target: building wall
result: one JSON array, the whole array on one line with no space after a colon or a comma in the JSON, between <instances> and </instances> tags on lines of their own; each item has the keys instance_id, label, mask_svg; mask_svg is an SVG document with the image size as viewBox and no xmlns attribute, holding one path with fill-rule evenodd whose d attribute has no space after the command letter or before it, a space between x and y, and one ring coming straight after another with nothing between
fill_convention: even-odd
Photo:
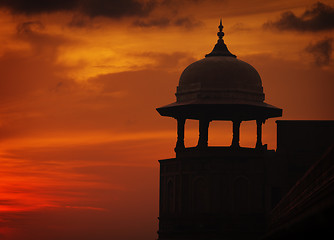
<instances>
[{"instance_id":1,"label":"building wall","mask_svg":"<svg viewBox=\"0 0 334 240\"><path fill-rule=\"evenodd\" d=\"M257 239L265 234L267 227L267 219L271 211L305 173L310 166L334 143L334 121L277 121L277 151L270 150L244 149L246 148L234 149L226 147L213 147L205 149L187 148L183 153L178 153L176 158L160 160L160 195L159 240L176 239L219 239L223 237L230 239Z\"/></svg>"},{"instance_id":2,"label":"building wall","mask_svg":"<svg viewBox=\"0 0 334 240\"><path fill-rule=\"evenodd\" d=\"M257 152L253 149L252 154L241 154L236 151L232 154L223 154L218 156L185 158L180 157L172 159L160 160L160 196L159 239L173 239L172 236L181 235L187 235L190 239L192 233L196 232L197 237L202 234L211 234L216 235L222 232L229 233L233 235L239 232L251 234L258 236L265 228L265 215L270 198L266 192L268 188L267 183L266 162L273 157L274 151Z\"/></svg>"},{"instance_id":3,"label":"building wall","mask_svg":"<svg viewBox=\"0 0 334 240\"><path fill-rule=\"evenodd\" d=\"M277 162L273 163L272 169L277 169L277 171L272 170L274 176L272 181L274 185L281 186L282 196L286 194L292 187L305 173L329 148L334 142L334 121L290 120L281 120L277 121L277 149L276 154Z\"/></svg>"}]
</instances>

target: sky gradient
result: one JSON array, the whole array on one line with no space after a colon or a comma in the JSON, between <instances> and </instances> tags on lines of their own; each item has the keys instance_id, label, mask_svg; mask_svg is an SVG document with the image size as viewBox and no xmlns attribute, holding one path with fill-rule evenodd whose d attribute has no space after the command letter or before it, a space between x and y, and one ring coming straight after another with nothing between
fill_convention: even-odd
<instances>
[{"instance_id":1,"label":"sky gradient","mask_svg":"<svg viewBox=\"0 0 334 240\"><path fill-rule=\"evenodd\" d=\"M0 0L0 177L0 239L10 240L107 239L123 240L138 239L155 239L157 234L159 167L157 159L172 158L176 139L176 122L172 119L160 117L155 108L174 102L179 77L185 67L209 53L216 44L219 19L223 18L225 41L231 53L255 67L261 76L266 97L266 102L283 109L283 119L334 120L334 63L333 58L334 34L334 5L332 1L285 0L275 1L257 0L253 1L209 0L141 0L114 1L110 0L68 0L48 1ZM232 124L228 122L215 122L210 125L209 145L229 145L232 138ZM241 124L241 146L254 146L256 141L256 122ZM263 141L271 150L276 148L275 120L266 121L263 131ZM198 133L198 122L186 121L186 146L196 145Z\"/></svg>"}]
</instances>

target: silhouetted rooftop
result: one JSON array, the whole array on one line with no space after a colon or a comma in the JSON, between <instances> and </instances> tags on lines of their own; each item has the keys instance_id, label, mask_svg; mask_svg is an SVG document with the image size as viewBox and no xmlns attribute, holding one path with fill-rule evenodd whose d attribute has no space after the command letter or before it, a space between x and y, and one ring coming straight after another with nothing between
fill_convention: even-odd
<instances>
[{"instance_id":1,"label":"silhouetted rooftop","mask_svg":"<svg viewBox=\"0 0 334 240\"><path fill-rule=\"evenodd\" d=\"M171 104L161 107L157 109L160 114L164 116L177 117L182 117L193 119L207 118L213 120L229 120L234 119L247 120L264 119L282 116L282 110L264 102L265 97L260 76L254 67L247 63L236 58L236 56L230 53L225 44L222 38L224 34L222 31L223 27L220 21L218 36L220 37L212 52L204 58L189 65L180 76L179 85L176 93L177 101Z\"/></svg>"}]
</instances>

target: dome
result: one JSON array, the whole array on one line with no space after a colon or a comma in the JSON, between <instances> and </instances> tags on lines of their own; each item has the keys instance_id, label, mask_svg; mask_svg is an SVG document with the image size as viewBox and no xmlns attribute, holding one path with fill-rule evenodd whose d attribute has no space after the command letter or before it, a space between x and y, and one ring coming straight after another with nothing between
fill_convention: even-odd
<instances>
[{"instance_id":1,"label":"dome","mask_svg":"<svg viewBox=\"0 0 334 240\"><path fill-rule=\"evenodd\" d=\"M241 102L245 103L250 102L264 102L264 96L261 79L257 71L251 65L232 56L207 56L207 57L191 64L185 69L181 75L177 89L177 102L202 101L207 101L219 103L230 102Z\"/></svg>"},{"instance_id":2,"label":"dome","mask_svg":"<svg viewBox=\"0 0 334 240\"><path fill-rule=\"evenodd\" d=\"M264 102L264 95L261 78L255 68L249 64L236 58L228 49L223 39L224 33L222 23L220 20L219 31L217 34L219 38L213 50L202 59L191 64L183 71L180 77L176 93L176 102L167 105L156 109L163 116L167 116L179 119L199 119L222 120L232 120L238 119L243 121L250 120L264 120L269 118L282 116L282 109L275 107Z\"/></svg>"}]
</instances>

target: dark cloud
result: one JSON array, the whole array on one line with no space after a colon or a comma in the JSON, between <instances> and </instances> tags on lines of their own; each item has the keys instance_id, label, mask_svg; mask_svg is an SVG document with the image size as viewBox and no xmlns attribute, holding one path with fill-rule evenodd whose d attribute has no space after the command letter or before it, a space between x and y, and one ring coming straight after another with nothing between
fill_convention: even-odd
<instances>
[{"instance_id":1,"label":"dark cloud","mask_svg":"<svg viewBox=\"0 0 334 240\"><path fill-rule=\"evenodd\" d=\"M170 19L166 17L161 17L163 18L158 18L147 20L137 20L133 22L133 25L139 27L166 27L170 25L171 24L171 20Z\"/></svg>"},{"instance_id":2,"label":"dark cloud","mask_svg":"<svg viewBox=\"0 0 334 240\"><path fill-rule=\"evenodd\" d=\"M196 27L201 26L203 23L194 19L192 19L189 17L184 17L182 18L183 17L179 18L174 21L174 25L178 26L182 26L190 29Z\"/></svg>"},{"instance_id":3,"label":"dark cloud","mask_svg":"<svg viewBox=\"0 0 334 240\"><path fill-rule=\"evenodd\" d=\"M333 42L333 38L327 38L314 43L310 43L305 49L306 52L310 54L313 58L316 65L319 66L326 66L330 64L332 55L333 45L332 47Z\"/></svg>"},{"instance_id":4,"label":"dark cloud","mask_svg":"<svg viewBox=\"0 0 334 240\"><path fill-rule=\"evenodd\" d=\"M182 5L191 3L195 3L195 4L197 3L204 2L204 0L189 0L185 1L175 0L164 0L160 3L163 5L172 6L178 5ZM209 0L205 0L207 1Z\"/></svg>"},{"instance_id":5,"label":"dark cloud","mask_svg":"<svg viewBox=\"0 0 334 240\"><path fill-rule=\"evenodd\" d=\"M170 26L184 27L185 28L191 29L198 26L202 25L202 22L193 19L189 17L183 17L177 18L174 20L169 19L171 18L166 17L162 17L160 18L156 18L145 20L142 19L134 21L133 24L134 26L146 28L153 27L160 27L162 28Z\"/></svg>"},{"instance_id":6,"label":"dark cloud","mask_svg":"<svg viewBox=\"0 0 334 240\"><path fill-rule=\"evenodd\" d=\"M75 27L79 28L88 27L91 25L91 19L95 17L106 17L116 19L124 17L137 17L138 19L132 23L134 26L143 27L161 27L176 26L188 28L196 27L202 24L201 22L190 17L180 17L178 11L187 5L196 4L204 0L179 1L173 0L165 0L161 1L153 0L144 1L134 0L87 0L83 1L79 0L61 0L55 1L33 0L28 1L24 0L0 0L0 7L10 9L11 12L15 14L24 14L29 15L67 11L73 13L73 18L68 24L69 27ZM156 9L163 10L165 14L159 17L152 17L146 18Z\"/></svg>"},{"instance_id":7,"label":"dark cloud","mask_svg":"<svg viewBox=\"0 0 334 240\"><path fill-rule=\"evenodd\" d=\"M59 0L55 1L33 0L28 1L24 0L0 0L0 6L3 7L9 8L15 13L31 14L46 13L58 11L71 10L75 8L78 5L79 1L77 0Z\"/></svg>"},{"instance_id":8,"label":"dark cloud","mask_svg":"<svg viewBox=\"0 0 334 240\"><path fill-rule=\"evenodd\" d=\"M35 0L0 0L0 7L9 8L13 13L30 15L35 14L48 13L62 11L78 11L88 16L93 17L101 16L113 18L118 18L126 16L141 16L145 15L151 11L155 5L154 1L149 1L145 3L140 2L135 0L87 0L83 1L77 0L59 0L55 1Z\"/></svg>"},{"instance_id":9,"label":"dark cloud","mask_svg":"<svg viewBox=\"0 0 334 240\"><path fill-rule=\"evenodd\" d=\"M146 15L154 8L155 4L153 1L149 1L149 2L145 4L135 0L121 0L123 1L115 0L88 0L86 1L80 1L79 8L83 13L91 17L102 16L114 18L118 18L126 16L141 16Z\"/></svg>"},{"instance_id":10,"label":"dark cloud","mask_svg":"<svg viewBox=\"0 0 334 240\"><path fill-rule=\"evenodd\" d=\"M43 30L45 28L42 22L38 21L26 21L28 22L23 22L18 24L17 27L17 33L20 35L33 34L34 32Z\"/></svg>"},{"instance_id":11,"label":"dark cloud","mask_svg":"<svg viewBox=\"0 0 334 240\"><path fill-rule=\"evenodd\" d=\"M15 38L22 40L29 44L34 55L38 55L45 58L44 60L53 61L57 57L58 51L60 46L64 46L65 44L69 44L73 43L73 41L63 37L62 35L50 34L46 33L46 28L44 24L40 21L29 21L23 22L18 24L16 30L16 34Z\"/></svg>"},{"instance_id":12,"label":"dark cloud","mask_svg":"<svg viewBox=\"0 0 334 240\"><path fill-rule=\"evenodd\" d=\"M269 21L262 26L265 28L283 30L308 31L316 31L329 30L334 29L334 8L321 2L317 2L317 3L313 5L310 9L306 10L301 16L296 16L293 12L289 11L282 13L279 20L275 21Z\"/></svg>"}]
</instances>

